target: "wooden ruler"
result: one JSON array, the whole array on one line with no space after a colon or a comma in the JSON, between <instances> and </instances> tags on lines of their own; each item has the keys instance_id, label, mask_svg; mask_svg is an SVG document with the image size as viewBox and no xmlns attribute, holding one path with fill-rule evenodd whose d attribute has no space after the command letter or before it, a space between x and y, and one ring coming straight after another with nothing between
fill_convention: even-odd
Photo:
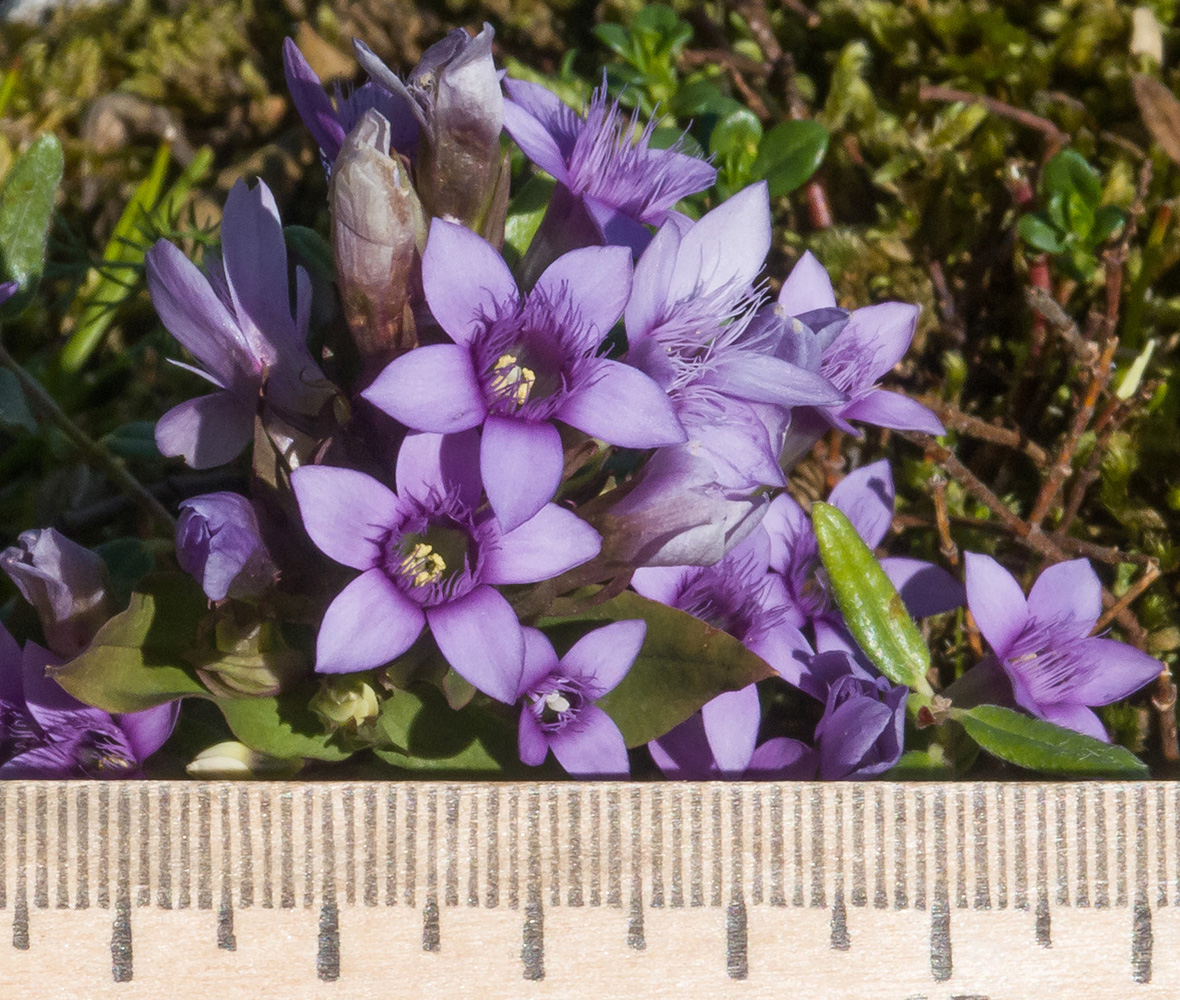
<instances>
[{"instance_id":1,"label":"wooden ruler","mask_svg":"<svg viewBox=\"0 0 1180 1000\"><path fill-rule=\"evenodd\" d=\"M656 784L8 782L0 791L0 998L184 997L206 989L220 998L403 997L849 997L894 1000L1176 997L1180 985L1180 784Z\"/></svg>"}]
</instances>

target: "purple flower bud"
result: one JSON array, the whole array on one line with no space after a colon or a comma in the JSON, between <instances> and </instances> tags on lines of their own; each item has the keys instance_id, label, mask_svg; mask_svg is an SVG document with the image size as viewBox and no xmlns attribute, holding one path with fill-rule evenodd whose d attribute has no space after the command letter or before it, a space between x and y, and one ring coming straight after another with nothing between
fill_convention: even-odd
<instances>
[{"instance_id":1,"label":"purple flower bud","mask_svg":"<svg viewBox=\"0 0 1180 1000\"><path fill-rule=\"evenodd\" d=\"M355 45L359 62L379 86L408 98L420 128L416 175L417 189L430 215L460 221L485 235L493 243L499 244L506 207L508 173L503 170L499 138L502 129L504 101L492 55L493 28L487 23L474 39L464 29L455 29L425 52L419 64L404 83L367 47L358 41Z\"/></svg>"},{"instance_id":2,"label":"purple flower bud","mask_svg":"<svg viewBox=\"0 0 1180 1000\"><path fill-rule=\"evenodd\" d=\"M876 776L886 771L899 760L902 753L907 688L892 685L886 678L870 675L845 652L828 652L812 657L810 668L813 676L827 683L827 694L824 714L815 731L815 740L820 756L819 776L826 780Z\"/></svg>"},{"instance_id":3,"label":"purple flower bud","mask_svg":"<svg viewBox=\"0 0 1180 1000\"><path fill-rule=\"evenodd\" d=\"M274 582L277 570L261 537L255 511L247 498L231 492L220 492L191 498L182 502L176 535L177 558L182 568L196 578L209 598L218 601L231 597L258 596Z\"/></svg>"},{"instance_id":4,"label":"purple flower bud","mask_svg":"<svg viewBox=\"0 0 1180 1000\"><path fill-rule=\"evenodd\" d=\"M52 528L24 531L16 544L0 553L0 563L22 594L37 610L47 644L54 653L67 658L75 656L87 646L99 628L116 610L108 591L109 579L104 562L97 554L69 540Z\"/></svg>"},{"instance_id":5,"label":"purple flower bud","mask_svg":"<svg viewBox=\"0 0 1180 1000\"><path fill-rule=\"evenodd\" d=\"M335 164L329 195L332 217L332 239L345 317L362 357L374 365L381 365L416 345L417 339L409 300L412 274L420 267L419 254L426 246L427 227L422 207L411 184L405 162L390 154L390 127L386 119L374 110L367 111L343 144Z\"/></svg>"}]
</instances>

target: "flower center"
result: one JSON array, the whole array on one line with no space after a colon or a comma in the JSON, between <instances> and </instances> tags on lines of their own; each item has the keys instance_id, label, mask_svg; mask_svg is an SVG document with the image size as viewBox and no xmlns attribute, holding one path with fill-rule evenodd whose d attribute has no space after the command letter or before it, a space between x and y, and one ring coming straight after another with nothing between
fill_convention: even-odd
<instances>
[{"instance_id":1,"label":"flower center","mask_svg":"<svg viewBox=\"0 0 1180 1000\"><path fill-rule=\"evenodd\" d=\"M490 371L491 379L489 386L490 391L498 398L513 404L518 408L523 407L529 399L537 380L535 371L521 364L516 353L505 353L496 360Z\"/></svg>"},{"instance_id":2,"label":"flower center","mask_svg":"<svg viewBox=\"0 0 1180 1000\"><path fill-rule=\"evenodd\" d=\"M396 573L412 588L418 589L437 584L444 584L466 568L468 560L469 535L464 531L442 525L429 525L424 532L408 534L401 538L396 561Z\"/></svg>"},{"instance_id":3,"label":"flower center","mask_svg":"<svg viewBox=\"0 0 1180 1000\"><path fill-rule=\"evenodd\" d=\"M575 720L581 712L587 699L579 681L559 675L551 675L543 681L543 686L528 695L532 709L542 729L556 733Z\"/></svg>"}]
</instances>

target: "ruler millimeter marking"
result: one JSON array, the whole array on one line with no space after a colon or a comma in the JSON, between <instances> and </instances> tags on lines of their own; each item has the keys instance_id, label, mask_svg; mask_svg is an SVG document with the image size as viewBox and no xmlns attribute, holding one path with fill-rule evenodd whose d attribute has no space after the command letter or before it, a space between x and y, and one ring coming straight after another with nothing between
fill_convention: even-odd
<instances>
[{"instance_id":1,"label":"ruler millimeter marking","mask_svg":"<svg viewBox=\"0 0 1180 1000\"><path fill-rule=\"evenodd\" d=\"M49 956L33 954L79 911L103 911L98 948L110 961L77 970L77 989L136 983L142 966L160 968L136 937L187 913L199 917L176 925L173 947L206 946L224 954L210 975L233 978L236 963L280 913L307 914L304 935L288 934L281 947L286 981L330 984L368 976L349 940L370 928L408 928L387 966L412 985L401 960L413 951L424 964L475 948L470 929L495 926L511 942L502 995L576 995L610 964L650 975L663 962L667 982L689 987L712 975L735 990L783 985L783 948L803 949L799 962L828 970L831 987L871 995L856 978L858 955L872 956L903 926L917 947L889 957L902 981L923 989L888 993L876 961L873 984L889 996L991 996L970 935L979 933L1006 951L1001 966L1024 954L1033 974L1059 965L1061 997L1108 994L1073 991L1064 958L1077 934L1109 950L1102 961L1117 996L1174 992L1155 938L1180 939L1180 784L788 784L194 783L0 782L0 918L12 931L0 956L0 995L10 976L36 976Z\"/></svg>"}]
</instances>

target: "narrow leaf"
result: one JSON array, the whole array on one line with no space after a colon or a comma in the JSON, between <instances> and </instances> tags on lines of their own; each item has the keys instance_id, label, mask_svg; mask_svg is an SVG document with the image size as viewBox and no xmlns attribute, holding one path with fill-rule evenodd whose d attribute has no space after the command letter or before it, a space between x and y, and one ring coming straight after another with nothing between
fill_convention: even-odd
<instances>
[{"instance_id":1,"label":"narrow leaf","mask_svg":"<svg viewBox=\"0 0 1180 1000\"><path fill-rule=\"evenodd\" d=\"M822 561L847 627L871 661L889 679L925 695L933 694L925 677L930 664L930 654L916 625L910 617L898 592L846 516L837 507L817 502L812 509L812 518Z\"/></svg>"},{"instance_id":2,"label":"narrow leaf","mask_svg":"<svg viewBox=\"0 0 1180 1000\"><path fill-rule=\"evenodd\" d=\"M738 690L774 674L772 668L733 637L680 610L655 602L628 591L597 607L569 619L544 619L539 623L561 649L564 640L571 642L599 623L641 618L647 622L646 638L635 663L619 685L598 702L620 728L628 747L638 746L658 738L699 710L704 704L722 692Z\"/></svg>"},{"instance_id":3,"label":"narrow leaf","mask_svg":"<svg viewBox=\"0 0 1180 1000\"><path fill-rule=\"evenodd\" d=\"M185 574L160 574L144 581L139 592L132 594L129 606L102 626L89 647L75 659L49 670L49 674L69 693L90 705L115 713L138 711L185 696L208 694L185 659L196 645L198 624L206 611L206 598L197 583Z\"/></svg>"},{"instance_id":4,"label":"narrow leaf","mask_svg":"<svg viewBox=\"0 0 1180 1000\"><path fill-rule=\"evenodd\" d=\"M992 705L983 705L968 709L951 709L951 717L959 722L980 747L996 757L1024 768L1048 774L1134 778L1148 777L1150 768L1128 750L1010 709Z\"/></svg>"},{"instance_id":5,"label":"narrow leaf","mask_svg":"<svg viewBox=\"0 0 1180 1000\"><path fill-rule=\"evenodd\" d=\"M55 135L41 135L10 168L0 195L0 280L16 280L20 290L0 308L0 317L15 317L23 310L35 292L44 268L47 240L54 207L54 198L63 173L64 161L61 145Z\"/></svg>"},{"instance_id":6,"label":"narrow leaf","mask_svg":"<svg viewBox=\"0 0 1180 1000\"><path fill-rule=\"evenodd\" d=\"M22 387L16 376L8 368L0 368L0 426L9 427L19 427L31 433L36 432L38 424L30 409Z\"/></svg>"}]
</instances>

